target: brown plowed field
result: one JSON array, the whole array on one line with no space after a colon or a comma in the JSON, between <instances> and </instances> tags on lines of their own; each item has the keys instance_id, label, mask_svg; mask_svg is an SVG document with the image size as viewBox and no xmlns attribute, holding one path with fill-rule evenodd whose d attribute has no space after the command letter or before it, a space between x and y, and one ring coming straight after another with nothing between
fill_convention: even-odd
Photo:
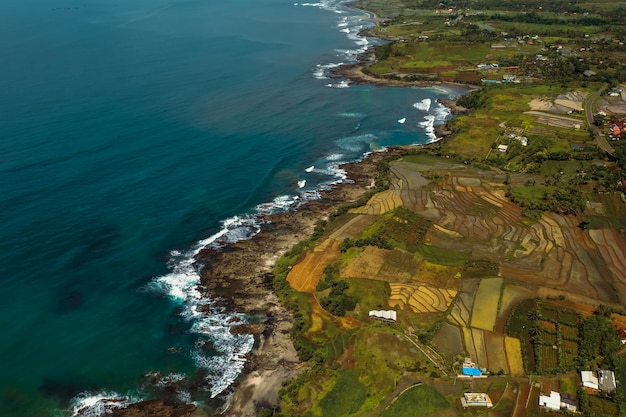
<instances>
[{"instance_id":1,"label":"brown plowed field","mask_svg":"<svg viewBox=\"0 0 626 417\"><path fill-rule=\"evenodd\" d=\"M339 242L335 240L328 240L321 244L323 250L315 250L312 252L307 252L303 260L295 265L287 276L287 280L293 288L301 292L312 293L314 292L318 283L322 276L325 267L339 259L341 253L339 250Z\"/></svg>"}]
</instances>

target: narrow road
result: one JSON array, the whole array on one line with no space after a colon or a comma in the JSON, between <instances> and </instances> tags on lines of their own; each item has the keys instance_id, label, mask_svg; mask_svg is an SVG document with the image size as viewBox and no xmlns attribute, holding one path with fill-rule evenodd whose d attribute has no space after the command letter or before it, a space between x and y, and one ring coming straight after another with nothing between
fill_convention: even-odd
<instances>
[{"instance_id":1,"label":"narrow road","mask_svg":"<svg viewBox=\"0 0 626 417\"><path fill-rule=\"evenodd\" d=\"M586 100L584 105L585 109L585 114L588 125L592 132L596 140L598 146L603 150L609 154L613 156L614 150L611 145L607 141L605 136L600 133L599 129L595 126L593 116L593 106L595 102L606 89L609 85L605 83L592 95Z\"/></svg>"}]
</instances>

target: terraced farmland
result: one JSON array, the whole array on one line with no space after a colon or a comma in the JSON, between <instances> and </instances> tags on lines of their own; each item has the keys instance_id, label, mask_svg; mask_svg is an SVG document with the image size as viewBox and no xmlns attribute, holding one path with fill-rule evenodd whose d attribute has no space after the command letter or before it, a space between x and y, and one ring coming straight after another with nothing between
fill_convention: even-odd
<instances>
[{"instance_id":1,"label":"terraced farmland","mask_svg":"<svg viewBox=\"0 0 626 417\"><path fill-rule=\"evenodd\" d=\"M400 284L390 283L391 295L388 303L391 308L398 306L403 309L409 308L416 313L427 313L442 312L446 310L455 296L457 292L453 290L442 289L427 285L416 285Z\"/></svg>"},{"instance_id":2,"label":"terraced farmland","mask_svg":"<svg viewBox=\"0 0 626 417\"><path fill-rule=\"evenodd\" d=\"M425 163L416 159L416 163L411 163L411 157L391 164L394 177L392 188L398 191L403 205L433 222L426 236L426 242L434 246L467 253L474 259L497 260L500 264L500 273L503 278L524 282L540 287L562 288L564 292L576 294L581 297L617 306L626 301L626 240L614 231L607 229L588 232L578 227L580 220L572 216L544 213L540 220L531 226L522 223L521 208L506 198L503 185L504 177L493 172L476 170L466 166L449 163ZM437 180L424 185L424 176L431 177L436 176Z\"/></svg>"}]
</instances>

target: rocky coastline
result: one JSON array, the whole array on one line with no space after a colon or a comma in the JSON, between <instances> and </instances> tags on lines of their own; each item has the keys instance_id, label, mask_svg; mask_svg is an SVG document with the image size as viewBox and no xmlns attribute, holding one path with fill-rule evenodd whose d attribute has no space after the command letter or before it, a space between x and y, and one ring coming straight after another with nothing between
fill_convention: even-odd
<instances>
[{"instance_id":1,"label":"rocky coastline","mask_svg":"<svg viewBox=\"0 0 626 417\"><path fill-rule=\"evenodd\" d=\"M243 373L228 390L230 394L223 412L218 417L255 417L261 408L275 408L279 402L279 392L284 383L298 374L307 365L300 362L290 337L293 318L280 302L273 290L273 267L276 260L297 243L310 237L318 220L325 219L343 205L355 201L372 187L380 161L387 156L399 156L415 146L393 146L370 154L360 161L343 164L341 168L346 172L348 180L322 192L320 200L312 200L295 210L268 215L263 218L265 225L259 233L250 239L237 242L220 249L206 248L197 255L196 262L202 266L201 287L207 297L218 299L228 310L264 319L260 323L235 325L231 327L231 332L241 334L252 334L255 338L254 348L248 355ZM370 84L382 86L447 87L471 91L478 87L470 85L435 81L418 81L399 78L377 78L365 73L362 68L376 61L374 48L370 48L359 56L358 63L343 65L333 70L333 77L345 79L354 84ZM192 405L174 406L158 399L140 402L118 411L116 416L210 417L206 412ZM463 114L469 110L457 105L455 99L438 99L439 103L449 108L452 115ZM439 141L447 139L452 133L445 125L435 125L434 132ZM375 14L370 13L375 24L379 24L379 20Z\"/></svg>"},{"instance_id":2,"label":"rocky coastline","mask_svg":"<svg viewBox=\"0 0 626 417\"><path fill-rule=\"evenodd\" d=\"M272 288L274 262L295 244L310 237L318 220L323 219L343 205L357 199L372 186L379 162L386 156L404 153L409 147L398 146L370 154L361 161L342 165L350 181L341 183L322 193L321 199L310 201L296 210L265 216L266 226L251 239L237 242L221 250L207 249L198 254L197 261L205 266L201 274L202 284L209 297L222 299L229 309L252 316L266 317L262 324L233 326L232 332L255 334L255 347L248 357L244 372L231 388L233 392L229 400L228 407L220 416L239 417L255 416L261 407L272 408L278 404L278 393L284 382L294 377L305 365L300 362L289 335L293 320L291 315L280 303Z\"/></svg>"}]
</instances>

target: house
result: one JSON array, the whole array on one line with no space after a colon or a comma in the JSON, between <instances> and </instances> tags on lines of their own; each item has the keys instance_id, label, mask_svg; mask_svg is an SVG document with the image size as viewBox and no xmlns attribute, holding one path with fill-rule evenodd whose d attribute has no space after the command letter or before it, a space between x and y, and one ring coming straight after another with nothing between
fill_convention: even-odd
<instances>
[{"instance_id":1,"label":"house","mask_svg":"<svg viewBox=\"0 0 626 417\"><path fill-rule=\"evenodd\" d=\"M470 367L464 367L466 366L462 367L462 375L473 376L481 376L481 372L478 368Z\"/></svg>"},{"instance_id":2,"label":"house","mask_svg":"<svg viewBox=\"0 0 626 417\"><path fill-rule=\"evenodd\" d=\"M581 371L581 374L582 386L588 388L596 390L600 389L599 388L599 383L598 379L594 374L592 371Z\"/></svg>"},{"instance_id":3,"label":"house","mask_svg":"<svg viewBox=\"0 0 626 417\"><path fill-rule=\"evenodd\" d=\"M540 395L539 400L539 405L553 410L560 410L561 406L561 397L559 392L551 391L549 396Z\"/></svg>"},{"instance_id":4,"label":"house","mask_svg":"<svg viewBox=\"0 0 626 417\"><path fill-rule=\"evenodd\" d=\"M616 387L616 384L614 372L609 370L599 370L598 373L599 385L599 389L604 392L608 392L609 393L614 391Z\"/></svg>"},{"instance_id":5,"label":"house","mask_svg":"<svg viewBox=\"0 0 626 417\"><path fill-rule=\"evenodd\" d=\"M610 128L612 136L619 136L621 134L621 130L619 126L615 125L614 125Z\"/></svg>"},{"instance_id":6,"label":"house","mask_svg":"<svg viewBox=\"0 0 626 417\"><path fill-rule=\"evenodd\" d=\"M376 310L371 310L373 311L369 311L369 315L370 319L374 319L391 322L396 322L397 320L397 314L395 310L386 310L382 311Z\"/></svg>"},{"instance_id":7,"label":"house","mask_svg":"<svg viewBox=\"0 0 626 417\"><path fill-rule=\"evenodd\" d=\"M493 404L489 396L485 393L465 393L461 399L462 404L464 408L472 406L481 406L489 408L493 407Z\"/></svg>"},{"instance_id":8,"label":"house","mask_svg":"<svg viewBox=\"0 0 626 417\"><path fill-rule=\"evenodd\" d=\"M576 401L568 394L562 394L561 397L561 409L564 409L571 412L576 412L577 410Z\"/></svg>"},{"instance_id":9,"label":"house","mask_svg":"<svg viewBox=\"0 0 626 417\"><path fill-rule=\"evenodd\" d=\"M566 394L561 395L559 392L551 391L549 396L540 395L539 400L539 406L545 407L552 410L559 410L564 409L572 412L576 412L576 405L575 401Z\"/></svg>"},{"instance_id":10,"label":"house","mask_svg":"<svg viewBox=\"0 0 626 417\"><path fill-rule=\"evenodd\" d=\"M465 358L464 362L462 366L462 375L467 376L475 377L479 377L483 374L482 370L478 368L474 362L472 362L470 358Z\"/></svg>"},{"instance_id":11,"label":"house","mask_svg":"<svg viewBox=\"0 0 626 417\"><path fill-rule=\"evenodd\" d=\"M499 145L498 145L497 149L499 152L506 153L508 149L508 145L501 144Z\"/></svg>"}]
</instances>

